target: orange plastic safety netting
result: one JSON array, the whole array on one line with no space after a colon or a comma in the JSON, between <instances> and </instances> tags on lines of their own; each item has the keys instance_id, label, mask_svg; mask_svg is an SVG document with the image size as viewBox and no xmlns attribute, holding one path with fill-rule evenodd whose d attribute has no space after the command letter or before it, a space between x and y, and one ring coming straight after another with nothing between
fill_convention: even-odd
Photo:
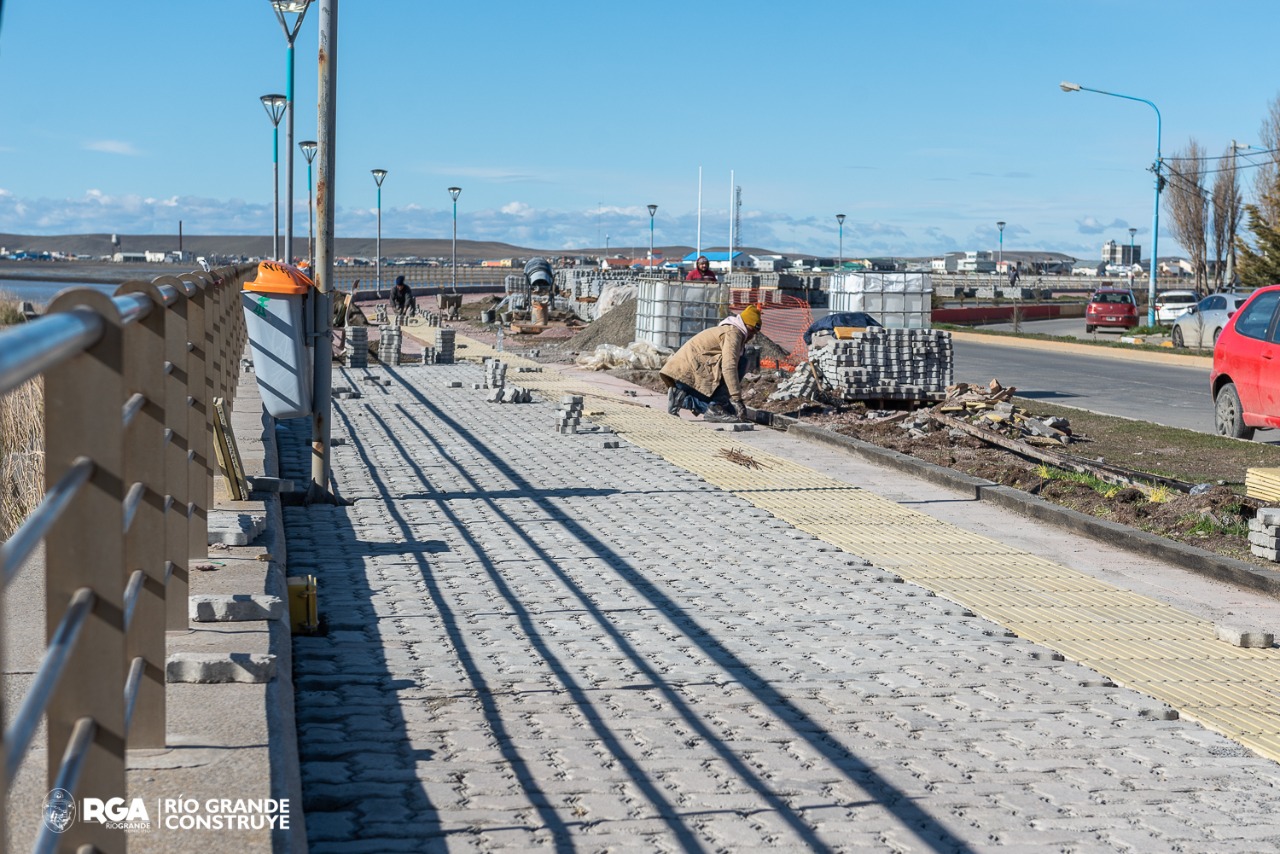
<instances>
[{"instance_id":1,"label":"orange plastic safety netting","mask_svg":"<svg viewBox=\"0 0 1280 854\"><path fill-rule=\"evenodd\" d=\"M762 325L761 334L768 338L787 354L779 358L761 357L761 367L791 370L808 359L808 348L803 339L803 334L813 322L812 312L806 300L783 294L773 288L729 288L730 309L736 313L753 303L761 308Z\"/></svg>"}]
</instances>

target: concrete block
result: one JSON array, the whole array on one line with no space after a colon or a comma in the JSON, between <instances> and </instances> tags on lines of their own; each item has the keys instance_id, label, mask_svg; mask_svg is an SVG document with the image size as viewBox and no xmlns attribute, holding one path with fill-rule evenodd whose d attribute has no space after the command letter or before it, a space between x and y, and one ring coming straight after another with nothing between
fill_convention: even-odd
<instances>
[{"instance_id":1,"label":"concrete block","mask_svg":"<svg viewBox=\"0 0 1280 854\"><path fill-rule=\"evenodd\" d=\"M1272 548L1256 545L1251 545L1251 553L1261 558L1275 562L1280 562L1280 549Z\"/></svg>"},{"instance_id":2,"label":"concrete block","mask_svg":"<svg viewBox=\"0 0 1280 854\"><path fill-rule=\"evenodd\" d=\"M1237 625L1221 624L1215 626L1217 638L1234 646L1244 648L1270 648L1274 642L1274 634L1252 627L1245 627Z\"/></svg>"},{"instance_id":3,"label":"concrete block","mask_svg":"<svg viewBox=\"0 0 1280 854\"><path fill-rule=\"evenodd\" d=\"M1265 507L1258 510L1255 518L1261 523L1265 525L1276 526L1280 526L1280 507Z\"/></svg>"},{"instance_id":4,"label":"concrete block","mask_svg":"<svg viewBox=\"0 0 1280 854\"><path fill-rule=\"evenodd\" d=\"M166 680L171 683L199 683L204 684L227 683L267 683L275 677L276 667L276 656L268 654L230 653L175 653L166 660Z\"/></svg>"},{"instance_id":5,"label":"concrete block","mask_svg":"<svg viewBox=\"0 0 1280 854\"><path fill-rule=\"evenodd\" d=\"M277 620L283 616L284 611L283 602L279 597L266 595L235 594L231 595L202 595L189 597L189 618L195 622L219 622Z\"/></svg>"},{"instance_id":6,"label":"concrete block","mask_svg":"<svg viewBox=\"0 0 1280 854\"><path fill-rule=\"evenodd\" d=\"M616 440L606 441L602 442L602 448L609 449L615 449L620 447L620 442Z\"/></svg>"},{"instance_id":7,"label":"concrete block","mask_svg":"<svg viewBox=\"0 0 1280 854\"><path fill-rule=\"evenodd\" d=\"M449 385L450 388L462 388L462 381L451 381Z\"/></svg>"},{"instance_id":8,"label":"concrete block","mask_svg":"<svg viewBox=\"0 0 1280 854\"><path fill-rule=\"evenodd\" d=\"M277 493L286 492L292 492L294 488L293 481L270 477L257 477L251 476L247 478L251 492Z\"/></svg>"}]
</instances>

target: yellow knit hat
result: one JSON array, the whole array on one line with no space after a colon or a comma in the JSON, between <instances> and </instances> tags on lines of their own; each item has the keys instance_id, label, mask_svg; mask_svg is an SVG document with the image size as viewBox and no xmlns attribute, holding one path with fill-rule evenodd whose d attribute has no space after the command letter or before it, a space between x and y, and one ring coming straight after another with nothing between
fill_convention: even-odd
<instances>
[{"instance_id":1,"label":"yellow knit hat","mask_svg":"<svg viewBox=\"0 0 1280 854\"><path fill-rule=\"evenodd\" d=\"M758 330L761 326L761 314L759 309L753 304L747 306L740 314L740 318L746 327Z\"/></svg>"}]
</instances>

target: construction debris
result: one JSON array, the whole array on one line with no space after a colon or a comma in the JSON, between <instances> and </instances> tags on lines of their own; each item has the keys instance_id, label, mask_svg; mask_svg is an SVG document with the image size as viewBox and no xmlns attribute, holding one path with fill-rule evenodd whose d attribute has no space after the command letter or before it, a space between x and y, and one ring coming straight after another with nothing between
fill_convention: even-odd
<instances>
[{"instance_id":1,"label":"construction debris","mask_svg":"<svg viewBox=\"0 0 1280 854\"><path fill-rule=\"evenodd\" d=\"M750 455L735 449L722 449L717 455L735 464L752 469L761 469L765 467L760 462Z\"/></svg>"},{"instance_id":2,"label":"construction debris","mask_svg":"<svg viewBox=\"0 0 1280 854\"><path fill-rule=\"evenodd\" d=\"M1280 468L1251 467L1246 469L1245 482L1246 494L1250 497L1265 501L1280 503Z\"/></svg>"},{"instance_id":3,"label":"construction debris","mask_svg":"<svg viewBox=\"0 0 1280 854\"><path fill-rule=\"evenodd\" d=\"M1040 418L1033 416L1010 402L1016 391L1014 387L1004 387L994 378L987 386L973 386L964 382L947 387L945 400L928 411L937 414L965 420L971 424L1032 445L1051 446L1070 444L1074 439L1067 419L1059 417Z\"/></svg>"}]
</instances>

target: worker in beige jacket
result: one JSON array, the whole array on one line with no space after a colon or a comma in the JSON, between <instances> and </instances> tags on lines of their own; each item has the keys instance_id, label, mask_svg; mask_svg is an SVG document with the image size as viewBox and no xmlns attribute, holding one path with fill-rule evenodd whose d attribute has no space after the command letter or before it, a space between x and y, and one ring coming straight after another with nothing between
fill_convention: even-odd
<instances>
[{"instance_id":1,"label":"worker in beige jacket","mask_svg":"<svg viewBox=\"0 0 1280 854\"><path fill-rule=\"evenodd\" d=\"M700 332L682 346L667 362L659 374L668 389L668 412L676 416L684 407L702 416L705 421L725 423L748 419L740 386L740 362L745 346L760 329L762 321L759 307L750 304L740 314L727 317L716 326Z\"/></svg>"}]
</instances>

